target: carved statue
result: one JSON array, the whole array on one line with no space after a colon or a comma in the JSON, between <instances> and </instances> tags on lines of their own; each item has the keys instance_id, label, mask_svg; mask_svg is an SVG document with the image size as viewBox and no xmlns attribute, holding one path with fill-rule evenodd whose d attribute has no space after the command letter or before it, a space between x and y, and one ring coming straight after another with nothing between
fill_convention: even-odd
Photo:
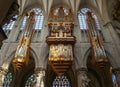
<instances>
[{"instance_id":1,"label":"carved statue","mask_svg":"<svg viewBox=\"0 0 120 87\"><path fill-rule=\"evenodd\" d=\"M37 75L36 78L36 82L35 87L44 87L44 80L45 72L41 70L42 71L40 71L35 75Z\"/></svg>"},{"instance_id":2,"label":"carved statue","mask_svg":"<svg viewBox=\"0 0 120 87\"><path fill-rule=\"evenodd\" d=\"M4 79L6 74L8 70L8 64L4 63L0 68L0 85L1 87L4 82Z\"/></svg>"}]
</instances>

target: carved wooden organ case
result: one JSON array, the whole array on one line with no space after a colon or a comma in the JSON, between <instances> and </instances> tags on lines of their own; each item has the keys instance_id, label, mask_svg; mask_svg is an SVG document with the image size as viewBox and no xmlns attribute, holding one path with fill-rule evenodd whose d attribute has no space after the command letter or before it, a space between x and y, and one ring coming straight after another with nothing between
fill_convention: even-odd
<instances>
[{"instance_id":1,"label":"carved wooden organ case","mask_svg":"<svg viewBox=\"0 0 120 87\"><path fill-rule=\"evenodd\" d=\"M21 69L26 65L28 64L29 58L30 54L29 56L30 50L30 45L32 37L33 31L34 30L33 27L35 20L35 12L30 12L28 17L26 21L26 24L21 37L18 43L17 49L15 54L15 58L14 56L12 63L13 62L14 65L17 70Z\"/></svg>"},{"instance_id":2,"label":"carved wooden organ case","mask_svg":"<svg viewBox=\"0 0 120 87\"><path fill-rule=\"evenodd\" d=\"M76 41L76 39L72 34L72 33L74 26L74 22L73 15L71 9L69 9L69 10L62 7L58 7L57 9L52 8L50 12L48 25L49 29L49 36L46 37L46 41L50 48L49 49L49 64L52 68L54 72L58 75L62 75L71 67L73 59L73 46Z\"/></svg>"},{"instance_id":3,"label":"carved wooden organ case","mask_svg":"<svg viewBox=\"0 0 120 87\"><path fill-rule=\"evenodd\" d=\"M101 68L104 68L107 62L108 62L107 58L103 45L102 40L99 34L98 29L97 29L95 20L92 16L92 13L88 11L86 15L87 17L88 32L88 34L89 36L92 49L91 51L92 53L91 52L92 56L92 62L97 65Z\"/></svg>"}]
</instances>

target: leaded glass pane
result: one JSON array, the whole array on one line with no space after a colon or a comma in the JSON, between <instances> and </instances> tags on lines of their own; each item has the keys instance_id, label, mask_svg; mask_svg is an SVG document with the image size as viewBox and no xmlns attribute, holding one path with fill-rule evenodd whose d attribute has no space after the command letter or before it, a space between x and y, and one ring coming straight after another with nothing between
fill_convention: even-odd
<instances>
[{"instance_id":1,"label":"leaded glass pane","mask_svg":"<svg viewBox=\"0 0 120 87\"><path fill-rule=\"evenodd\" d=\"M42 29L44 17L42 12L43 11L38 8L35 8L31 10L27 13L30 13L31 11L35 11L36 14L35 19L34 29ZM20 29L24 29L26 22L27 16L24 17L24 18Z\"/></svg>"},{"instance_id":2,"label":"leaded glass pane","mask_svg":"<svg viewBox=\"0 0 120 87\"><path fill-rule=\"evenodd\" d=\"M17 19L18 15L17 15L13 16L13 17L10 21L9 23L4 24L2 28L4 29L2 30L6 30L10 29L10 31L13 27L16 19Z\"/></svg>"},{"instance_id":3,"label":"leaded glass pane","mask_svg":"<svg viewBox=\"0 0 120 87\"><path fill-rule=\"evenodd\" d=\"M12 80L12 73L7 73L4 79L3 87L10 87L10 84Z\"/></svg>"},{"instance_id":4,"label":"leaded glass pane","mask_svg":"<svg viewBox=\"0 0 120 87\"><path fill-rule=\"evenodd\" d=\"M87 11L91 11L91 12L93 11L87 8L82 8L78 13L78 17L80 28L81 29L88 29L86 21L86 13ZM97 29L99 29L100 31L101 28L97 17L93 12L92 14L95 20Z\"/></svg>"},{"instance_id":5,"label":"leaded glass pane","mask_svg":"<svg viewBox=\"0 0 120 87\"><path fill-rule=\"evenodd\" d=\"M35 78L35 74L32 75L28 78L26 82L25 87L34 87L36 79Z\"/></svg>"},{"instance_id":6,"label":"leaded glass pane","mask_svg":"<svg viewBox=\"0 0 120 87\"><path fill-rule=\"evenodd\" d=\"M58 76L54 79L52 87L70 87L70 83L67 78L67 77L63 75L64 76Z\"/></svg>"}]
</instances>

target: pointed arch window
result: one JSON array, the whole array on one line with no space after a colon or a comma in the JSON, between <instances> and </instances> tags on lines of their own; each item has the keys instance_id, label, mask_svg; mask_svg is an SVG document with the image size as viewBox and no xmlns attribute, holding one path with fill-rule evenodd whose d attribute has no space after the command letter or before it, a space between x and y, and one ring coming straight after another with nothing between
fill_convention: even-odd
<instances>
[{"instance_id":1,"label":"pointed arch window","mask_svg":"<svg viewBox=\"0 0 120 87\"><path fill-rule=\"evenodd\" d=\"M2 26L3 30L11 30L13 27L15 23L16 18L17 20L18 15L17 15L13 16L13 18L8 22L10 23L7 23Z\"/></svg>"},{"instance_id":2,"label":"pointed arch window","mask_svg":"<svg viewBox=\"0 0 120 87\"><path fill-rule=\"evenodd\" d=\"M12 81L12 77L13 77L11 72L10 72L6 74L4 80L3 87L10 87L11 81Z\"/></svg>"},{"instance_id":3,"label":"pointed arch window","mask_svg":"<svg viewBox=\"0 0 120 87\"><path fill-rule=\"evenodd\" d=\"M78 13L78 17L80 28L81 30L86 29L88 29L86 21L86 12L90 11L91 12L93 13L92 14L95 20L97 29L100 30L101 29L98 18L97 17L92 11L93 10L86 8L82 8Z\"/></svg>"},{"instance_id":4,"label":"pointed arch window","mask_svg":"<svg viewBox=\"0 0 120 87\"><path fill-rule=\"evenodd\" d=\"M70 83L67 78L67 77L63 75L64 76L58 76L54 79L52 87L70 87Z\"/></svg>"},{"instance_id":5,"label":"pointed arch window","mask_svg":"<svg viewBox=\"0 0 120 87\"><path fill-rule=\"evenodd\" d=\"M34 8L27 13L30 13L31 11L35 11L36 14L35 19L34 29L42 29L43 25L44 16L42 10L38 8ZM24 29L26 22L26 20L28 16L24 16L24 18L20 29L22 29L20 30Z\"/></svg>"},{"instance_id":6,"label":"pointed arch window","mask_svg":"<svg viewBox=\"0 0 120 87\"><path fill-rule=\"evenodd\" d=\"M27 80L25 86L26 87L34 87L36 81L35 78L35 74L32 74Z\"/></svg>"}]
</instances>

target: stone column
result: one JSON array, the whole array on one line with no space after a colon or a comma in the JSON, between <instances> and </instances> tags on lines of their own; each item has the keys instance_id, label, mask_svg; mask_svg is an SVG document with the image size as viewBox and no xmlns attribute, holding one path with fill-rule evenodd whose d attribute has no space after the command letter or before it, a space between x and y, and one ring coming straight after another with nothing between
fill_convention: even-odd
<instances>
[{"instance_id":1,"label":"stone column","mask_svg":"<svg viewBox=\"0 0 120 87\"><path fill-rule=\"evenodd\" d=\"M36 76L36 80L35 87L45 87L44 81L45 73L45 69L41 68L37 68L35 71Z\"/></svg>"},{"instance_id":2,"label":"stone column","mask_svg":"<svg viewBox=\"0 0 120 87\"><path fill-rule=\"evenodd\" d=\"M116 82L118 86L119 87L120 87L120 68L118 69L114 69L113 72L115 74L116 78Z\"/></svg>"},{"instance_id":3,"label":"stone column","mask_svg":"<svg viewBox=\"0 0 120 87\"><path fill-rule=\"evenodd\" d=\"M78 81L78 87L88 87L90 80L89 78L88 80L87 73L87 69L85 68L80 68L77 72L78 77L77 75Z\"/></svg>"},{"instance_id":4,"label":"stone column","mask_svg":"<svg viewBox=\"0 0 120 87\"><path fill-rule=\"evenodd\" d=\"M7 74L8 70L8 65L7 64L3 64L0 68L0 87L2 87L4 82L5 75Z\"/></svg>"}]
</instances>

